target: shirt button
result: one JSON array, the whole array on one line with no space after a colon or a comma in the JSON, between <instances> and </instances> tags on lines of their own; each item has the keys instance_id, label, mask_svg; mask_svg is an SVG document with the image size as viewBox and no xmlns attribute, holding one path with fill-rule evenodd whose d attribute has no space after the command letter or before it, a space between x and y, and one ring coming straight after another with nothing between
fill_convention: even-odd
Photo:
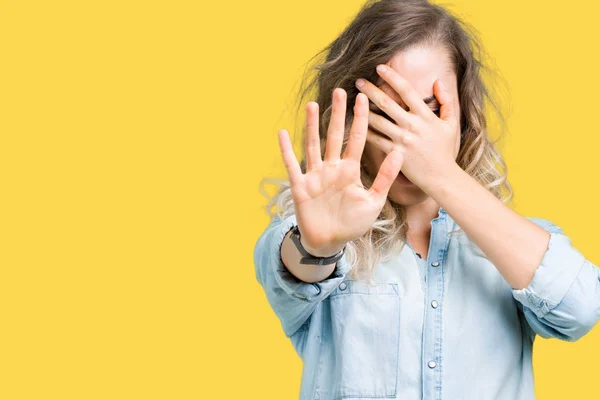
<instances>
[{"instance_id":1,"label":"shirt button","mask_svg":"<svg viewBox=\"0 0 600 400\"><path fill-rule=\"evenodd\" d=\"M429 368L435 368L437 364L436 363L435 361L429 361L428 364Z\"/></svg>"},{"instance_id":2,"label":"shirt button","mask_svg":"<svg viewBox=\"0 0 600 400\"><path fill-rule=\"evenodd\" d=\"M340 290L345 290L347 286L348 285L344 282L342 282L339 286Z\"/></svg>"},{"instance_id":3,"label":"shirt button","mask_svg":"<svg viewBox=\"0 0 600 400\"><path fill-rule=\"evenodd\" d=\"M438 267L440 264L440 263L436 261L437 262L433 262L430 264L434 267Z\"/></svg>"},{"instance_id":4,"label":"shirt button","mask_svg":"<svg viewBox=\"0 0 600 400\"><path fill-rule=\"evenodd\" d=\"M431 303L431 305L433 308L437 308L438 304L439 303L435 300L434 299Z\"/></svg>"}]
</instances>

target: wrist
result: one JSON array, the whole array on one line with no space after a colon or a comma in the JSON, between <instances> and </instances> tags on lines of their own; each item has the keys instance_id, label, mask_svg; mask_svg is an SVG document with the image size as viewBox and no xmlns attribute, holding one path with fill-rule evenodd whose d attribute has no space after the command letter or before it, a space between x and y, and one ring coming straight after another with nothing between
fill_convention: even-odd
<instances>
[{"instance_id":1,"label":"wrist","mask_svg":"<svg viewBox=\"0 0 600 400\"><path fill-rule=\"evenodd\" d=\"M346 243L340 244L336 244L318 247L314 248L306 244L302 236L300 238L300 242L303 248L311 255L315 257L329 257L334 255L338 253L345 247Z\"/></svg>"},{"instance_id":2,"label":"wrist","mask_svg":"<svg viewBox=\"0 0 600 400\"><path fill-rule=\"evenodd\" d=\"M431 174L429 179L425 180L421 186L420 186L423 191L433 198L443 198L448 192L453 190L456 186L456 182L459 180L460 174L464 174L466 172L455 162L453 162L443 168L439 172Z\"/></svg>"}]
</instances>

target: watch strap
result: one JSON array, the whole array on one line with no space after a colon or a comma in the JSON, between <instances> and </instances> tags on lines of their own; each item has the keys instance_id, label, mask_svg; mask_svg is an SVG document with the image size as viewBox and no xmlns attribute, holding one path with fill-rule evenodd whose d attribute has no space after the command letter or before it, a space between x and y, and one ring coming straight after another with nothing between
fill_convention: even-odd
<instances>
[{"instance_id":1,"label":"watch strap","mask_svg":"<svg viewBox=\"0 0 600 400\"><path fill-rule=\"evenodd\" d=\"M325 257L319 257L311 255L302 245L300 239L300 232L297 224L291 230L291 238L294 243L299 251L304 257L300 260L300 264L323 265L327 265L332 264L336 262L341 259L345 251L345 247L337 253L331 256Z\"/></svg>"}]
</instances>

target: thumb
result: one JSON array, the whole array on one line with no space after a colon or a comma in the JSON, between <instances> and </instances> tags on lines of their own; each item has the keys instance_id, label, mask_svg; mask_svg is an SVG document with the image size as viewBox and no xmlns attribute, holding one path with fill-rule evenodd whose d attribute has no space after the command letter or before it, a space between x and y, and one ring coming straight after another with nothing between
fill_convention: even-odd
<instances>
[{"instance_id":1,"label":"thumb","mask_svg":"<svg viewBox=\"0 0 600 400\"><path fill-rule=\"evenodd\" d=\"M402 166L404 160L402 151L398 149L389 152L380 167L377 175L372 185L369 190L370 195L380 201L387 197L388 193Z\"/></svg>"}]
</instances>

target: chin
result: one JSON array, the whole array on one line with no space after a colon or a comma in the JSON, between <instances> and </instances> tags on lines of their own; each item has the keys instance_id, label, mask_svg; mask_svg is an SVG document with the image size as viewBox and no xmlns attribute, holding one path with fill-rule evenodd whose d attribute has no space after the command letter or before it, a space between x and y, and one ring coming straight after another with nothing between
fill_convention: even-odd
<instances>
[{"instance_id":1,"label":"chin","mask_svg":"<svg viewBox=\"0 0 600 400\"><path fill-rule=\"evenodd\" d=\"M403 185L397 182L394 182L391 187L388 193L388 198L399 204L408 206L420 203L427 199L429 196L416 185Z\"/></svg>"}]
</instances>

